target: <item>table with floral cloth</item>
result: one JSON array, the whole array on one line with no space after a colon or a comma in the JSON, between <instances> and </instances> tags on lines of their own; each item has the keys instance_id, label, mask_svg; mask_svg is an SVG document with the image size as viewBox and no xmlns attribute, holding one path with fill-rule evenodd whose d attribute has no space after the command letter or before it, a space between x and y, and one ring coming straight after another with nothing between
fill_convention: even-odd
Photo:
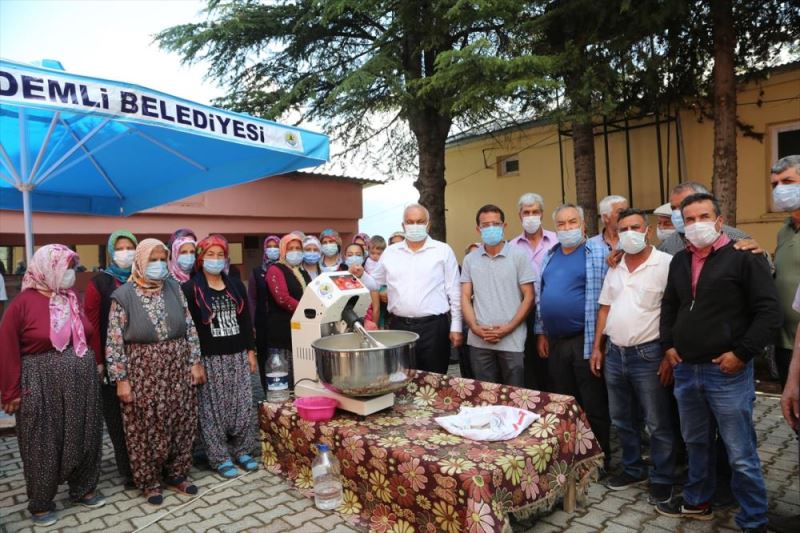
<instances>
[{"instance_id":1,"label":"table with floral cloth","mask_svg":"<svg viewBox=\"0 0 800 533\"><path fill-rule=\"evenodd\" d=\"M285 476L302 492L311 497L313 485L311 466L317 443L327 443L341 462L343 477L343 503L337 510L355 524L377 532L473 532L510 531L508 512L520 518L548 509L576 483L581 491L602 466L602 453L582 410L572 397L419 371L397 395L395 407L364 418L339 410L330 422L310 422L300 419L291 402L279 404L262 403L260 409L263 461L268 470ZM449 434L434 421L434 417L457 411L460 406L507 405L525 408L542 417L515 439L497 442L477 442Z\"/></svg>"}]
</instances>

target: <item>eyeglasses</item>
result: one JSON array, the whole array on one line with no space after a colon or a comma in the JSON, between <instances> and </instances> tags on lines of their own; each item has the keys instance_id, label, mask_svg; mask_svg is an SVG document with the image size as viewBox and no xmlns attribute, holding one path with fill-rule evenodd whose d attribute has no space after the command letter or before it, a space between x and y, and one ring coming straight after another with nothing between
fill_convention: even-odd
<instances>
[{"instance_id":1,"label":"eyeglasses","mask_svg":"<svg viewBox=\"0 0 800 533\"><path fill-rule=\"evenodd\" d=\"M502 222L488 222L478 225L481 229L493 227L501 227L505 224Z\"/></svg>"}]
</instances>

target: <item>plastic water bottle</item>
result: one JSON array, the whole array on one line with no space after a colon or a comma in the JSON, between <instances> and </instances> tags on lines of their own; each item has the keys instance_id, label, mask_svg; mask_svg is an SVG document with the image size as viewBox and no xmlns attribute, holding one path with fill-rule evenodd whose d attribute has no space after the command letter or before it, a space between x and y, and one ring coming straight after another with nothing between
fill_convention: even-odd
<instances>
[{"instance_id":1,"label":"plastic water bottle","mask_svg":"<svg viewBox=\"0 0 800 533\"><path fill-rule=\"evenodd\" d=\"M314 491L314 498L316 507L321 510L334 510L342 504L342 484L339 464L337 459L330 451L328 445L324 444L318 444L318 454L312 463L312 472Z\"/></svg>"},{"instance_id":2,"label":"plastic water bottle","mask_svg":"<svg viewBox=\"0 0 800 533\"><path fill-rule=\"evenodd\" d=\"M288 364L281 350L273 350L268 359L266 371L267 393L267 401L274 403L282 403L289 399L289 382Z\"/></svg>"}]
</instances>

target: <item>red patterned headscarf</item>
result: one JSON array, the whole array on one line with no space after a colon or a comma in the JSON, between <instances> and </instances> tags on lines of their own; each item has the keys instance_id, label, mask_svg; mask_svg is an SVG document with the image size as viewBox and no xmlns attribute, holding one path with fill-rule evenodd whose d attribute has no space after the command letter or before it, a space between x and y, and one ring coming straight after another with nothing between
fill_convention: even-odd
<instances>
[{"instance_id":1,"label":"red patterned headscarf","mask_svg":"<svg viewBox=\"0 0 800 533\"><path fill-rule=\"evenodd\" d=\"M226 260L229 260L229 249L227 240L223 236L216 234L212 234L197 243L197 257L195 265L196 272L193 277L195 302L200 310L201 319L204 324L209 324L215 315L211 306L211 291L203 269L204 253L214 246L218 246L222 248ZM245 303L245 298L232 283L227 274L223 270L221 274L225 287L226 294L232 299L236 306L237 315L242 313Z\"/></svg>"},{"instance_id":2,"label":"red patterned headscarf","mask_svg":"<svg viewBox=\"0 0 800 533\"><path fill-rule=\"evenodd\" d=\"M61 352L69 346L71 341L77 356L82 357L87 352L88 347L81 317L81 312L76 293L72 288L66 289L61 289L61 282L73 259L77 259L78 255L66 246L59 244L42 246L32 257L22 281L22 290L29 288L52 293L49 300L50 330L49 336L52 344L57 351Z\"/></svg>"}]
</instances>

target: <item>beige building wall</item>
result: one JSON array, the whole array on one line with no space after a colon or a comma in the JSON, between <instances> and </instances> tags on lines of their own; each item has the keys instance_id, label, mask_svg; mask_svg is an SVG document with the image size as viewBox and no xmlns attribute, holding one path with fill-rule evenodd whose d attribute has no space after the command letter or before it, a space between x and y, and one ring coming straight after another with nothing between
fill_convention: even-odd
<instances>
[{"instance_id":1,"label":"beige building wall","mask_svg":"<svg viewBox=\"0 0 800 533\"><path fill-rule=\"evenodd\" d=\"M504 209L509 226L506 236L510 238L522 232L515 202L524 192L538 192L546 202L545 228L552 229L551 209L563 201L557 125L546 123L452 142L446 150L446 216L448 240L460 258L469 243L479 240L474 220L477 209L487 203L494 203ZM679 120L660 124L663 180L665 195L662 199L659 181L657 134L652 118L629 122L632 195L629 191L624 132L609 127L608 144L611 193L629 197L634 207L651 210L668 200L668 192L680 179L698 181L710 187L713 151L713 120L692 109L682 109L679 114ZM737 97L739 119L764 135L760 141L739 134L737 142L738 156L738 179L737 226L752 235L768 250L774 251L776 232L786 215L770 212L769 168L774 161L774 135L776 128L796 124L800 129L800 69L796 64L793 69L776 70L768 79L742 86ZM562 135L564 194L567 201L576 201L571 139ZM607 195L606 162L602 126L597 126L595 143L598 200ZM519 172L501 177L497 161L509 156L518 156ZM682 135L680 162L678 157L676 127L679 123Z\"/></svg>"}]
</instances>

